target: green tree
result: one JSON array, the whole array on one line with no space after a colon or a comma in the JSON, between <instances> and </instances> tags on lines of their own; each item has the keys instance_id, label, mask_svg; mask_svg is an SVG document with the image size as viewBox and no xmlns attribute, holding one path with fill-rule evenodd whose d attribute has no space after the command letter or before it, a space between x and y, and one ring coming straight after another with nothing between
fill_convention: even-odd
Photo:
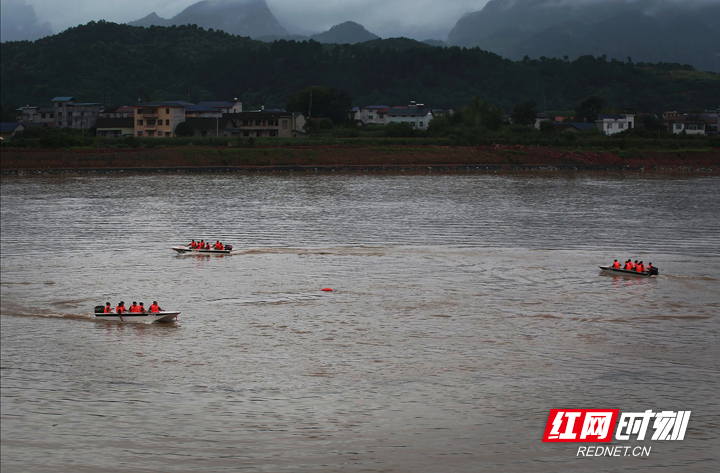
<instances>
[{"instance_id":1,"label":"green tree","mask_svg":"<svg viewBox=\"0 0 720 473\"><path fill-rule=\"evenodd\" d=\"M287 112L299 112L310 118L328 118L335 124L341 124L345 122L348 111L352 106L352 102L348 94L333 88L314 86L297 92L290 97L286 106Z\"/></svg>"},{"instance_id":2,"label":"green tree","mask_svg":"<svg viewBox=\"0 0 720 473\"><path fill-rule=\"evenodd\" d=\"M181 122L176 126L175 131L175 135L179 137L187 137L194 136L195 132L194 128L190 123L186 122Z\"/></svg>"},{"instance_id":3,"label":"green tree","mask_svg":"<svg viewBox=\"0 0 720 473\"><path fill-rule=\"evenodd\" d=\"M579 103L575 110L576 114L576 119L581 119L589 123L596 122L598 115L605 105L605 100L596 95L591 95Z\"/></svg>"},{"instance_id":4,"label":"green tree","mask_svg":"<svg viewBox=\"0 0 720 473\"><path fill-rule=\"evenodd\" d=\"M521 104L519 104L514 107L512 115L513 123L518 124L526 125L530 125L534 123L538 111L535 101L526 101Z\"/></svg>"},{"instance_id":5,"label":"green tree","mask_svg":"<svg viewBox=\"0 0 720 473\"><path fill-rule=\"evenodd\" d=\"M556 129L554 124L552 121L548 120L544 120L540 122L539 126L539 130L542 134L549 135L555 133Z\"/></svg>"}]
</instances>

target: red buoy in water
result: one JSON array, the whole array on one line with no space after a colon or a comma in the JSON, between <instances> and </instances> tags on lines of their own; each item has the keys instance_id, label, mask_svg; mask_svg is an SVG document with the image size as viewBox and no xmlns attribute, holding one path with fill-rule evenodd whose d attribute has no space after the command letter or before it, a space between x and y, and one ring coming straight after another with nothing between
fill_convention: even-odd
<instances>
[{"instance_id":1,"label":"red buoy in water","mask_svg":"<svg viewBox=\"0 0 720 473\"><path fill-rule=\"evenodd\" d=\"M330 288L322 288L322 291L331 292L334 290Z\"/></svg>"}]
</instances>

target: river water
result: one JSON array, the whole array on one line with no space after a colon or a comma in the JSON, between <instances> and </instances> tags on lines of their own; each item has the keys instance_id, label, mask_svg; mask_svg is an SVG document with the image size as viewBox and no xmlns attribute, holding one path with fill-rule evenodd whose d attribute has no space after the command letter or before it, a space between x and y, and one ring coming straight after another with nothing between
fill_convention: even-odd
<instances>
[{"instance_id":1,"label":"river water","mask_svg":"<svg viewBox=\"0 0 720 473\"><path fill-rule=\"evenodd\" d=\"M207 174L35 177L3 177L1 191L2 472L176 472L205 471L317 472L636 471L717 471L720 451L720 342L720 177L697 175L570 173L370 175L360 174L287 175ZM693 411L684 441L612 442L653 448L648 457L576 458L577 444L541 443L551 408ZM94 321L93 306L119 300L153 302L182 312L177 323L153 325ZM597 267L616 258L649 261L660 268L660 277L648 279L601 276ZM176 256L169 248L193 239L220 240L235 246L235 254L223 257Z\"/></svg>"}]
</instances>

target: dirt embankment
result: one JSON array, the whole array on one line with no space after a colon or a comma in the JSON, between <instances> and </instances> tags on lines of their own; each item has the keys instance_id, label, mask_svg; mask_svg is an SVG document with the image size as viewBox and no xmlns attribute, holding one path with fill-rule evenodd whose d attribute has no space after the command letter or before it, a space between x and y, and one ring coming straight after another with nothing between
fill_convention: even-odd
<instances>
[{"instance_id":1,"label":"dirt embankment","mask_svg":"<svg viewBox=\"0 0 720 473\"><path fill-rule=\"evenodd\" d=\"M461 169L473 168L510 169L556 168L561 169L608 169L689 170L720 171L720 149L707 151L635 151L614 153L610 152L570 151L558 148L496 145L478 147L408 146L300 146L289 148L186 147L181 148L95 149L58 150L48 149L7 149L0 152L0 169L3 174L13 174L24 171L47 172L73 171L82 172L125 170L145 171L170 169L175 170L268 170L377 169L384 170L416 168Z\"/></svg>"}]
</instances>

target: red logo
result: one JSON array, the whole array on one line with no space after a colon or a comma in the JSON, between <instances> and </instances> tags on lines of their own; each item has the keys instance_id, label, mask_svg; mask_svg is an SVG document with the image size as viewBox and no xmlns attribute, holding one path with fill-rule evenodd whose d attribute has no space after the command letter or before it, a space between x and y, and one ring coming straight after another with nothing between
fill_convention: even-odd
<instances>
[{"instance_id":1,"label":"red logo","mask_svg":"<svg viewBox=\"0 0 720 473\"><path fill-rule=\"evenodd\" d=\"M584 443L597 442L611 442L617 419L620 409L601 410L597 409L551 409L542 442L580 442Z\"/></svg>"}]
</instances>

